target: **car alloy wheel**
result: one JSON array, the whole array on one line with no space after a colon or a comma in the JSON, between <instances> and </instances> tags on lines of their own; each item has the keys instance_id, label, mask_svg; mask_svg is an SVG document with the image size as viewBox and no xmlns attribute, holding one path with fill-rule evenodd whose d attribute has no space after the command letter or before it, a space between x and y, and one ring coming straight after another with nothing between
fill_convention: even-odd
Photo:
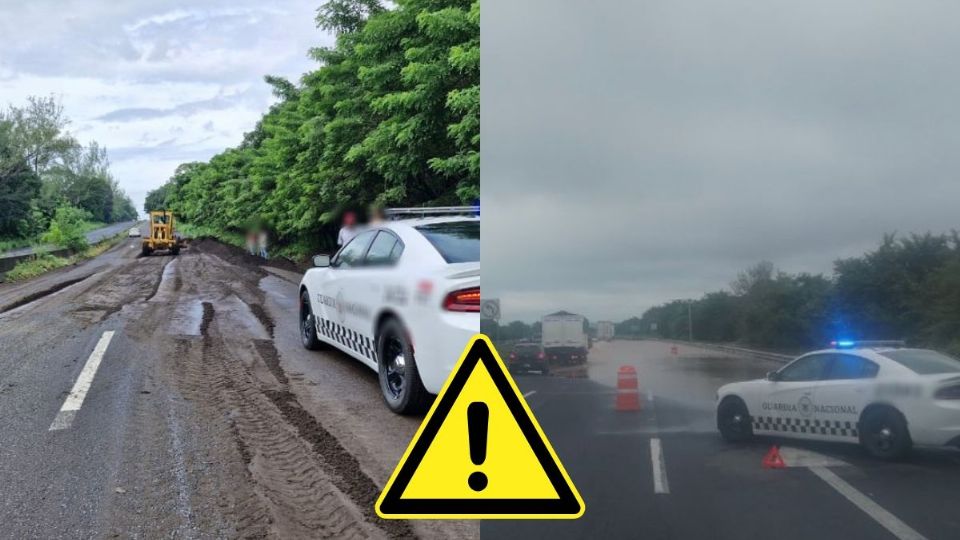
<instances>
[{"instance_id":1,"label":"car alloy wheel","mask_svg":"<svg viewBox=\"0 0 960 540\"><path fill-rule=\"evenodd\" d=\"M406 373L406 361L403 349L403 345L396 336L392 335L386 337L385 349L386 357L382 360L385 362L386 374L386 383L387 389L394 399L401 399L405 387Z\"/></svg>"}]
</instances>

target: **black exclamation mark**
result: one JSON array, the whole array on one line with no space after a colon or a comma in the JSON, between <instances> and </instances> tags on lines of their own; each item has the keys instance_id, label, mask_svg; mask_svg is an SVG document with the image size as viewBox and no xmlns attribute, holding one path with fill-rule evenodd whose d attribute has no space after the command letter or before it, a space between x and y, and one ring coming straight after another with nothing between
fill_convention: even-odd
<instances>
[{"instance_id":1,"label":"black exclamation mark","mask_svg":"<svg viewBox=\"0 0 960 540\"><path fill-rule=\"evenodd\" d=\"M471 462L475 465L482 465L486 459L487 449L489 410L484 402L473 402L468 407L467 413L468 417L468 431ZM487 486L488 478L483 472L477 471L470 474L467 484L476 492L482 491Z\"/></svg>"}]
</instances>

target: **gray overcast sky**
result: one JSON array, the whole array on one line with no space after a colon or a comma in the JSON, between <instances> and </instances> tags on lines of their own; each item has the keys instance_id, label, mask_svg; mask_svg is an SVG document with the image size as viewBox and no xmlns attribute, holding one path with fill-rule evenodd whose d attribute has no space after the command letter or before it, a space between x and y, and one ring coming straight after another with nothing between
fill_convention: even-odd
<instances>
[{"instance_id":1,"label":"gray overcast sky","mask_svg":"<svg viewBox=\"0 0 960 540\"><path fill-rule=\"evenodd\" d=\"M0 106L24 103L27 95L59 96L73 122L69 130L83 143L95 140L108 148L115 176L141 212L145 193L163 183L182 161L205 160L229 146L237 145L274 100L262 76L269 74L295 79L316 64L306 56L310 47L333 44L333 37L315 28L314 17L321 0L176 0L0 0Z\"/></svg>"},{"instance_id":2,"label":"gray overcast sky","mask_svg":"<svg viewBox=\"0 0 960 540\"><path fill-rule=\"evenodd\" d=\"M560 307L596 318L624 319L660 302L726 287L739 270L766 258L785 271L830 272L835 258L859 254L877 244L884 232L943 232L960 227L960 31L960 4L952 2L858 1L616 1L604 3L544 0L486 0L482 17L482 162L484 294L501 297L504 318L532 320Z\"/></svg>"}]
</instances>

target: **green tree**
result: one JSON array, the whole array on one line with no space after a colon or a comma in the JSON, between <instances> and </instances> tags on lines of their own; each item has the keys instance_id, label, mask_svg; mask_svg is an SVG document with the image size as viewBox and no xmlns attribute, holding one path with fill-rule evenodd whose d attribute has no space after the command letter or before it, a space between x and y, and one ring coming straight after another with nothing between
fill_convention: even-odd
<instances>
[{"instance_id":1,"label":"green tree","mask_svg":"<svg viewBox=\"0 0 960 540\"><path fill-rule=\"evenodd\" d=\"M340 216L345 209L361 209L375 203L381 206L466 203L479 196L479 2L446 0L400 0L388 9L374 0L332 0L318 10L318 25L338 32L336 46L311 50L320 67L304 75L298 83L269 75L265 79L278 99L238 147L226 150L205 163L191 163L181 166L167 185L148 195L151 207L160 200L187 221L223 231L236 231L257 220L269 227L279 243L301 253L332 246Z\"/></svg>"},{"instance_id":2,"label":"green tree","mask_svg":"<svg viewBox=\"0 0 960 540\"><path fill-rule=\"evenodd\" d=\"M65 206L58 208L47 232L42 238L44 242L67 248L76 251L81 251L89 247L83 231L84 222L91 217L87 211L69 206Z\"/></svg>"}]
</instances>

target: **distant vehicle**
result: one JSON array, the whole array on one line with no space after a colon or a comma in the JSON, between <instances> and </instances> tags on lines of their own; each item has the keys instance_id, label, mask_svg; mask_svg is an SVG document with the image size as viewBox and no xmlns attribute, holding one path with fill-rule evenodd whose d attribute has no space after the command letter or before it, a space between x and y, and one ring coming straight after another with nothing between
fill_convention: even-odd
<instances>
[{"instance_id":1,"label":"distant vehicle","mask_svg":"<svg viewBox=\"0 0 960 540\"><path fill-rule=\"evenodd\" d=\"M584 329L585 320L582 316L564 311L560 311L543 317L541 321L542 347L548 361L561 364L581 364L586 362L588 350L590 344L588 336Z\"/></svg>"},{"instance_id":2,"label":"distant vehicle","mask_svg":"<svg viewBox=\"0 0 960 540\"><path fill-rule=\"evenodd\" d=\"M509 355L507 362L509 370L513 373L536 371L544 375L549 374L549 363L539 343L530 342L520 342L515 345Z\"/></svg>"},{"instance_id":3,"label":"distant vehicle","mask_svg":"<svg viewBox=\"0 0 960 540\"><path fill-rule=\"evenodd\" d=\"M615 335L615 324L611 321L598 321L596 324L597 340L604 341L612 341Z\"/></svg>"},{"instance_id":4,"label":"distant vehicle","mask_svg":"<svg viewBox=\"0 0 960 540\"><path fill-rule=\"evenodd\" d=\"M756 434L840 442L859 443L873 456L884 459L896 459L906 454L913 445L960 446L960 361L944 354L928 349L903 348L899 342L866 342L838 341L833 348L807 353L763 379L725 385L718 390L717 425L722 437L729 441L742 441Z\"/></svg>"},{"instance_id":5,"label":"distant vehicle","mask_svg":"<svg viewBox=\"0 0 960 540\"><path fill-rule=\"evenodd\" d=\"M142 240L142 254L147 257L156 251L167 251L174 256L178 255L182 245L181 237L175 231L175 220L174 215L171 211L160 210L149 212L149 237Z\"/></svg>"},{"instance_id":6,"label":"distant vehicle","mask_svg":"<svg viewBox=\"0 0 960 540\"><path fill-rule=\"evenodd\" d=\"M397 219L373 226L359 233L334 256L318 255L314 257L314 267L305 272L300 285L300 329L303 347L316 350L325 344L341 350L378 372L382 396L388 407L398 414L412 414L425 410L431 395L439 392L469 340L480 329L480 219L474 216L474 207L388 209L387 215Z\"/></svg>"},{"instance_id":7,"label":"distant vehicle","mask_svg":"<svg viewBox=\"0 0 960 540\"><path fill-rule=\"evenodd\" d=\"M128 233L128 237L141 237L141 234L139 226L136 226L129 229Z\"/></svg>"}]
</instances>

